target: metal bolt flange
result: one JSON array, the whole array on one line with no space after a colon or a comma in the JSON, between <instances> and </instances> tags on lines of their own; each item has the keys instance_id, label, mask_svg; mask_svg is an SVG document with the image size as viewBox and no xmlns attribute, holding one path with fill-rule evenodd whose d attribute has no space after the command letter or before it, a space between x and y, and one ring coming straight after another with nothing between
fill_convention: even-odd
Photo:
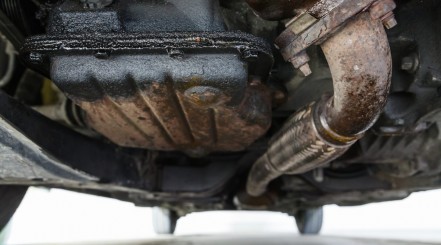
<instances>
[{"instance_id":1,"label":"metal bolt flange","mask_svg":"<svg viewBox=\"0 0 441 245\"><path fill-rule=\"evenodd\" d=\"M381 0L372 4L372 5L369 10L372 19L380 19L385 27L385 28L390 29L396 26L397 22L394 16L393 11L396 7L394 0Z\"/></svg>"}]
</instances>

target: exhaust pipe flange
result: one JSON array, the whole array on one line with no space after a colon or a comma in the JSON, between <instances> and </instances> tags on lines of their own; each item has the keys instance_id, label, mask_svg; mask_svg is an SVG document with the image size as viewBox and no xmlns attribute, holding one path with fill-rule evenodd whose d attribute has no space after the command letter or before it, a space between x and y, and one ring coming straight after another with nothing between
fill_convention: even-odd
<instances>
[{"instance_id":1,"label":"exhaust pipe flange","mask_svg":"<svg viewBox=\"0 0 441 245\"><path fill-rule=\"evenodd\" d=\"M309 57L305 54L305 49L313 45L324 41L353 17L361 12L368 10L374 20L380 19L387 29L394 27L396 23L393 12L396 6L394 0L356 0L358 1L345 0L336 6L329 4L329 0L319 0L307 11L297 16L287 23L286 29L275 41L276 46L280 51L285 60L291 62L295 68L303 68L308 66ZM311 72L306 73L301 70L306 76ZM322 13L328 13L322 17Z\"/></svg>"}]
</instances>

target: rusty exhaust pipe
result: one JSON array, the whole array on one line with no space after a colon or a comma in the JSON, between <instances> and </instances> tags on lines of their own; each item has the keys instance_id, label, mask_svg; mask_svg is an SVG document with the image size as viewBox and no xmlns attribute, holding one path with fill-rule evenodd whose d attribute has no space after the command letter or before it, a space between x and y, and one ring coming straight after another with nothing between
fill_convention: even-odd
<instances>
[{"instance_id":1,"label":"rusty exhaust pipe","mask_svg":"<svg viewBox=\"0 0 441 245\"><path fill-rule=\"evenodd\" d=\"M269 183L276 178L284 174L300 174L324 165L340 156L368 130L375 122L384 108L386 102L391 80L391 57L389 43L381 19L374 18L367 12L362 12L348 21L329 37L320 43L328 62L333 78L334 96L325 98L310 105L294 114L271 141L268 151L255 162L248 177L247 192L252 196L259 196L264 194Z\"/></svg>"}]
</instances>

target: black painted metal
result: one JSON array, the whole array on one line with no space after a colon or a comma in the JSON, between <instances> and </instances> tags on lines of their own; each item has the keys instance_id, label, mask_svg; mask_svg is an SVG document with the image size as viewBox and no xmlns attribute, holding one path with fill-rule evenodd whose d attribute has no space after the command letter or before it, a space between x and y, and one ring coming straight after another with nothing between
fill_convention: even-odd
<instances>
[{"instance_id":1,"label":"black painted metal","mask_svg":"<svg viewBox=\"0 0 441 245\"><path fill-rule=\"evenodd\" d=\"M248 34L235 32L215 33L192 33L166 33L144 34L106 34L84 35L37 36L35 36L27 39L21 51L21 55L31 66L48 74L49 70L50 58L56 56L89 55L94 57L100 52L107 53L111 56L128 55L135 53L138 55L159 55L157 54L169 55L170 50L180 50L187 56L202 54L231 54L239 55L249 62L248 74L262 77L264 81L268 75L272 62L272 56L271 51L268 45L260 39ZM75 91L70 91L71 94L75 94Z\"/></svg>"},{"instance_id":2,"label":"black painted metal","mask_svg":"<svg viewBox=\"0 0 441 245\"><path fill-rule=\"evenodd\" d=\"M250 66L248 70L251 75L257 75L266 78L272 63L272 51L267 43L260 39L248 34L237 32L208 33L202 32L175 32L173 33L133 33L129 34L123 33L96 34L92 35L83 34L65 35L55 35L35 36L28 38L20 52L24 60L28 62L30 66L35 68L48 74L50 57L57 55L96 55L100 52L107 52L108 55L116 55L136 53L137 54L167 54L171 50L176 49L188 54L207 53L231 53L239 55L249 62Z\"/></svg>"}]
</instances>

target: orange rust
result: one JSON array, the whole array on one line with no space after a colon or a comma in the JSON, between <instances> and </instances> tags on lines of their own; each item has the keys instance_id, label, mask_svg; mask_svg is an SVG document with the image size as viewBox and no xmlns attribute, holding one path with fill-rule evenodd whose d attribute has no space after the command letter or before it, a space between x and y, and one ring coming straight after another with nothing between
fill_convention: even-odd
<instances>
[{"instance_id":1,"label":"orange rust","mask_svg":"<svg viewBox=\"0 0 441 245\"><path fill-rule=\"evenodd\" d=\"M362 13L349 23L341 30L328 39L321 45L330 67L334 82L334 92L333 101L327 105L326 114L326 120L333 131L340 135L351 137L361 134L370 128L384 108L389 90L391 75L391 57L389 45L385 31L380 20L372 20L369 13Z\"/></svg>"},{"instance_id":2,"label":"orange rust","mask_svg":"<svg viewBox=\"0 0 441 245\"><path fill-rule=\"evenodd\" d=\"M116 99L107 96L100 100L91 102L83 101L78 103L85 111L87 124L116 144L128 147L133 147L167 151L178 150L194 155L204 154L214 151L239 151L243 150L265 133L270 125L271 119L270 104L270 96L265 86L260 83L247 88L242 101L240 105L228 105L230 98L217 89L205 86L196 86L173 91L162 83L153 83L148 90L140 91L134 96ZM195 81L188 84L196 85Z\"/></svg>"}]
</instances>

